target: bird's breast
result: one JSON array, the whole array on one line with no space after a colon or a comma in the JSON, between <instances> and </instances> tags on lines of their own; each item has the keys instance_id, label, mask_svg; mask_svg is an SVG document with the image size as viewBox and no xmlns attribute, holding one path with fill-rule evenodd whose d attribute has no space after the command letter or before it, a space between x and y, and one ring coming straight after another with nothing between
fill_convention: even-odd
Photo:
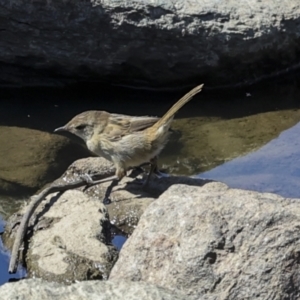
<instances>
[{"instance_id":1,"label":"bird's breast","mask_svg":"<svg viewBox=\"0 0 300 300\"><path fill-rule=\"evenodd\" d=\"M101 138L94 138L89 140L88 140L86 144L88 149L97 155L101 157L103 157L111 161L112 152L112 148L114 148L110 145L109 141L107 141Z\"/></svg>"}]
</instances>

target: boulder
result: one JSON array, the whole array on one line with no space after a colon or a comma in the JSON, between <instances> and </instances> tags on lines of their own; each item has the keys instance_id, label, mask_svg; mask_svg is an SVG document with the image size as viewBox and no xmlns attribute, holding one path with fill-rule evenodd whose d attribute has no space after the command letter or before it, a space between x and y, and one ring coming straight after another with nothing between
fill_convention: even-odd
<instances>
[{"instance_id":1,"label":"boulder","mask_svg":"<svg viewBox=\"0 0 300 300\"><path fill-rule=\"evenodd\" d=\"M136 0L122 1L99 0L83 1L51 1L37 0L33 2L22 0L12 1L0 0L1 9L0 14L1 25L0 32L0 85L5 86L22 86L43 85L58 86L85 81L98 81L137 86L154 87L178 86L186 84L194 85L204 80L207 85L232 85L238 83L251 83L284 69L288 70L299 67L298 54L300 47L299 39L300 21L300 5L298 0L264 1L221 1L217 0L169 1Z\"/></svg>"},{"instance_id":2,"label":"boulder","mask_svg":"<svg viewBox=\"0 0 300 300\"><path fill-rule=\"evenodd\" d=\"M179 291L174 290L170 291L166 289L149 284L140 282L131 282L121 281L117 282L99 281L90 281L80 282L67 286L61 284L50 282L46 282L39 279L29 279L12 283L8 283L0 287L1 299L4 300L26 300L30 294L30 300L51 300L57 298L62 299L83 300L81 299L90 300L94 299L103 300L130 299L131 300L188 300L190 299Z\"/></svg>"},{"instance_id":3,"label":"boulder","mask_svg":"<svg viewBox=\"0 0 300 300\"><path fill-rule=\"evenodd\" d=\"M172 186L155 201L150 204L140 219L138 226L122 248L117 262L111 272L109 280L122 280L141 281L158 285L170 289L178 289L195 299L266 299L299 299L300 295L299 281L300 213L300 200L284 198L274 194L256 192L229 188L224 183L210 182L201 187L178 184Z\"/></svg>"}]
</instances>

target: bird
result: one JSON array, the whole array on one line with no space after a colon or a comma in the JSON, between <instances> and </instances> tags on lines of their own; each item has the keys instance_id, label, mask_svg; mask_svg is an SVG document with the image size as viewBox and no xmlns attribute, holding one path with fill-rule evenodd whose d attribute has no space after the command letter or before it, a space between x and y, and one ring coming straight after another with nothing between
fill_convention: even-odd
<instances>
[{"instance_id":1,"label":"bird","mask_svg":"<svg viewBox=\"0 0 300 300\"><path fill-rule=\"evenodd\" d=\"M176 112L202 90L204 83L195 87L176 102L161 118L148 116L134 116L112 113L106 111L92 110L83 112L77 115L73 118L65 125L54 130L54 132L67 131L77 136L83 140L90 151L112 162L116 168L115 175L107 178L92 182L92 184L100 183L113 180L117 183L124 177L129 169L135 167L150 163L150 171L144 183L144 187L148 185L150 177L157 168L157 157L167 143L170 133L170 127L173 119Z\"/></svg>"}]
</instances>

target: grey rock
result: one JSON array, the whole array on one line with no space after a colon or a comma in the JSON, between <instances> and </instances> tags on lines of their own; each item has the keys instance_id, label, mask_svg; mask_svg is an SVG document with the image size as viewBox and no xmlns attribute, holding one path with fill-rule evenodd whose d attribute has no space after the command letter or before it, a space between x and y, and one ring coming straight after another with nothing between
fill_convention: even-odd
<instances>
[{"instance_id":1,"label":"grey rock","mask_svg":"<svg viewBox=\"0 0 300 300\"><path fill-rule=\"evenodd\" d=\"M123 178L108 194L108 197L111 203L106 205L111 223L127 235L132 233L139 221L140 217L149 204L159 197L169 187L174 184L179 184L202 185L209 180L196 179L184 176L167 176L162 178L152 177L147 189L143 189L141 182L147 174L147 170L141 173L139 170L128 171L128 176ZM75 161L62 176L62 179L68 181L76 179L83 174L95 175L101 173L99 179L114 175L115 169L112 163L100 157L91 157ZM79 188L90 197L99 199L99 201L103 201L109 189L111 182L107 182L87 188Z\"/></svg>"},{"instance_id":2,"label":"grey rock","mask_svg":"<svg viewBox=\"0 0 300 300\"><path fill-rule=\"evenodd\" d=\"M233 84L242 81L247 83L283 69L300 67L296 53L299 52L300 12L299 0L264 1L221 1L217 0L169 1L131 1L94 0L88 1L33 1L17 0L12 2L0 0L1 9L0 14L1 23L0 32L0 61L1 68L0 81L1 85L18 85L22 86L41 85L57 86L75 82L99 80L125 84L151 86L161 86L198 83L205 78L205 83L209 85Z\"/></svg>"},{"instance_id":3,"label":"grey rock","mask_svg":"<svg viewBox=\"0 0 300 300\"><path fill-rule=\"evenodd\" d=\"M31 236L26 257L26 263L29 277L36 277L58 282L72 283L76 280L97 279L106 279L110 271L118 256L117 250L112 246L111 241L110 226L108 214L104 205L97 199L90 198L82 192L77 190L68 190L59 197L55 195L49 195L38 208L32 221L34 225L32 238ZM10 240L14 237L13 233L10 237Z\"/></svg>"},{"instance_id":4,"label":"grey rock","mask_svg":"<svg viewBox=\"0 0 300 300\"><path fill-rule=\"evenodd\" d=\"M119 258L110 275L110 280L125 280L142 281L162 286L169 289L178 289L197 299L266 299L300 299L299 281L300 213L300 199L287 199L274 194L254 192L228 188L225 184L213 182L206 184L202 187L182 185L173 185L155 201L150 204L140 219L138 226L121 250Z\"/></svg>"},{"instance_id":5,"label":"grey rock","mask_svg":"<svg viewBox=\"0 0 300 300\"><path fill-rule=\"evenodd\" d=\"M110 194L111 203L105 206L101 203L109 187L110 182L89 187L85 187L66 191L61 194L51 194L41 203L31 219L27 232L25 247L25 251L21 251L26 262L29 277L36 277L59 282L71 283L77 280L96 279L106 279L118 256L118 252L112 245L112 233L121 234L127 236L132 233L145 209L151 203L171 185L181 183L196 185L202 185L208 181L180 176L173 176L162 178L152 178L147 190L143 189L139 181L136 182L134 171L113 188ZM73 163L56 183L61 184L75 180L83 174L95 175L96 173L102 177L112 176L115 170L112 163L102 158L94 157L79 160ZM3 239L5 246L11 250L18 228L17 224L28 208L24 207L17 213L10 217L5 228Z\"/></svg>"},{"instance_id":6,"label":"grey rock","mask_svg":"<svg viewBox=\"0 0 300 300\"><path fill-rule=\"evenodd\" d=\"M38 279L30 279L12 283L8 283L0 287L1 299L4 300L27 300L29 296L31 300L51 299L83 300L81 299L90 300L115 300L120 299L141 300L188 300L188 297L176 290L171 291L150 284L139 282L132 282L120 281L114 282L88 281L76 283L69 286L65 286L57 283L45 282Z\"/></svg>"}]
</instances>

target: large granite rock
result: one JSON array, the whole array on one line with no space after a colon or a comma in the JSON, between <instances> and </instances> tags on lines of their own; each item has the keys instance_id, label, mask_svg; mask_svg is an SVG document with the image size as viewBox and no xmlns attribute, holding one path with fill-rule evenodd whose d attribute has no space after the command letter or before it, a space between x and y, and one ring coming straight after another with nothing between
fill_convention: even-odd
<instances>
[{"instance_id":1,"label":"large granite rock","mask_svg":"<svg viewBox=\"0 0 300 300\"><path fill-rule=\"evenodd\" d=\"M58 86L62 84L84 81L99 80L126 84L152 86L165 86L171 84L192 84L202 82L204 78L207 85L233 84L241 81L246 83L287 67L295 67L298 63L300 20L300 4L298 0L239 1L200 0L154 1L150 0L140 1L131 0L127 1L94 0L86 1L53 1L37 0L33 2L22 0L0 0L0 64L1 68L0 85L49 85Z\"/></svg>"},{"instance_id":2,"label":"large granite rock","mask_svg":"<svg viewBox=\"0 0 300 300\"><path fill-rule=\"evenodd\" d=\"M123 280L142 281L162 286L169 289L179 289L195 299L262 299L300 299L299 251L300 247L300 199L286 199L274 194L231 189L224 184L215 182L206 184L202 187L181 185L173 185L155 201L150 204L142 216L137 227L122 249L119 258L110 275L110 280Z\"/></svg>"},{"instance_id":3,"label":"large granite rock","mask_svg":"<svg viewBox=\"0 0 300 300\"><path fill-rule=\"evenodd\" d=\"M95 300L116 300L120 299L141 300L189 300L190 298L185 296L184 294L176 290L170 291L166 289L149 284L140 282L128 282L124 281L112 282L88 281L76 283L69 286L65 286L57 283L45 282L39 279L30 279L12 283L8 283L0 287L1 300L27 300L30 294L30 300L50 300L54 299L67 300L71 299L74 300Z\"/></svg>"}]
</instances>

